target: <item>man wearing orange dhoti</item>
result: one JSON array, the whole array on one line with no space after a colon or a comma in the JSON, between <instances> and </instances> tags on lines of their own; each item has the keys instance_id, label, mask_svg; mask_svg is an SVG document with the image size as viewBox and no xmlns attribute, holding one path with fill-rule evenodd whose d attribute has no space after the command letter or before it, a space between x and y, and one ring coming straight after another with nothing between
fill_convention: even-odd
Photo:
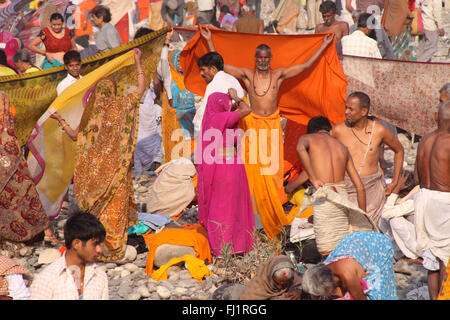
<instances>
[{"instance_id":1,"label":"man wearing orange dhoti","mask_svg":"<svg viewBox=\"0 0 450 320\"><path fill-rule=\"evenodd\" d=\"M293 120L302 123L309 120L313 113L332 114L334 109L338 109L345 95L345 78L336 55L328 46L333 40L333 35L321 35L310 39L304 38L300 40L293 37L282 36L252 35L235 33L228 35L221 31L201 28L200 32L202 37L198 34L186 45L181 55L186 87L193 92L201 92L201 86L194 74L195 70L189 62L205 50L220 52L226 61L234 62L233 65L225 63L225 71L242 81L246 86L249 96L252 112L241 124L241 128L245 130L248 149L244 146L246 170L255 211L259 216L265 231L269 238L276 237L281 231L283 225L289 225L294 218L284 212L281 199L286 199L283 188L283 139L280 118L280 111ZM330 103L322 90L325 84L337 79L331 86L337 98L334 103ZM240 55L234 60L232 48L238 47L255 52L254 60ZM272 49L283 57L279 60L292 66L285 67L278 61L271 70ZM302 89L310 92L304 97L296 87L303 80L305 85L316 86ZM287 99L279 101L279 94L286 94ZM305 48L304 52L299 53L298 47ZM272 46L256 45L264 42ZM315 96L311 94L311 90L317 90ZM321 55L327 51L325 59ZM202 38L207 42L202 44ZM235 65L245 65L239 68ZM317 67L319 72L313 72ZM256 62L256 69L252 68Z\"/></svg>"}]
</instances>

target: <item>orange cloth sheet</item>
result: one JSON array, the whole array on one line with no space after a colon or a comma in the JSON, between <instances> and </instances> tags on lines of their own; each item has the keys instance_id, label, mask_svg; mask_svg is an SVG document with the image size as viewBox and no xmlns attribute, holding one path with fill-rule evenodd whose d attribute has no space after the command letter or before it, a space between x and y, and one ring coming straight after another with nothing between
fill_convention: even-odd
<instances>
[{"instance_id":1,"label":"orange cloth sheet","mask_svg":"<svg viewBox=\"0 0 450 320\"><path fill-rule=\"evenodd\" d=\"M198 227L190 229L174 228L165 229L158 233L147 234L143 235L146 244L149 249L145 272L150 276L153 272L153 263L157 248L163 244L169 244L193 247L196 253L196 257L202 261L206 260L210 263L212 262L209 244L202 227Z\"/></svg>"},{"instance_id":2,"label":"orange cloth sheet","mask_svg":"<svg viewBox=\"0 0 450 320\"><path fill-rule=\"evenodd\" d=\"M295 215L295 211L285 215L282 205L287 199L282 187L283 176L298 160L296 146L299 136L306 132L305 126L311 118L320 115L328 117L332 125L344 121L344 115L347 81L336 52L334 43L331 43L311 69L294 78L285 80L280 87L278 104L280 115L288 119L285 133L284 148L282 142L280 149L280 170L271 175L262 175L258 164L254 165L246 163L246 170L255 210L260 216L265 231L270 239L279 234L282 225L290 225ZM271 47L273 59L271 64L271 68L287 67L305 62L320 46L326 34L296 35L254 35L210 29L216 50L223 56L225 64L254 69L255 64L254 59L255 48L263 43ZM208 52L207 45L198 30L195 35L186 45L180 55L180 59L184 74L185 85L188 90L198 95L203 95L207 84L200 75L199 68L196 63L197 59ZM241 121L241 127L245 130L251 128L278 128L280 123L278 113L268 117L260 117L252 114ZM252 154L252 150L245 151L247 156Z\"/></svg>"},{"instance_id":3,"label":"orange cloth sheet","mask_svg":"<svg viewBox=\"0 0 450 320\"><path fill-rule=\"evenodd\" d=\"M332 125L344 121L344 116L347 80L338 58L334 43L331 43L312 68L294 78L285 80L280 87L278 104L281 115L289 120L285 133L285 158L289 162L283 166L286 172L298 159L295 149L298 139L299 124L305 126L312 117L321 115L328 117ZM230 32L211 28L212 38L217 51L222 55L226 64L254 69L255 65L254 56L256 46L263 43L271 47L273 59L271 63L272 69L286 67L305 62L320 46L323 40L324 34L292 35L261 35ZM200 75L199 68L196 63L197 59L208 52L206 41L200 35L198 30L195 35L187 44L181 53L180 59L184 72L186 89L198 95L203 95L207 84ZM289 125L290 120L296 125Z\"/></svg>"}]
</instances>

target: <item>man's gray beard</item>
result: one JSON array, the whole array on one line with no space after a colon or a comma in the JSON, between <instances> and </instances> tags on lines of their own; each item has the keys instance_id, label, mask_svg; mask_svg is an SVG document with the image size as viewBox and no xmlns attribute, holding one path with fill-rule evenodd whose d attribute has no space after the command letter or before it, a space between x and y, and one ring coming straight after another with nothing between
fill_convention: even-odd
<instances>
[{"instance_id":1,"label":"man's gray beard","mask_svg":"<svg viewBox=\"0 0 450 320\"><path fill-rule=\"evenodd\" d=\"M266 71L270 69L270 65L269 64L262 66L264 65L261 65L257 64L257 69L261 71Z\"/></svg>"}]
</instances>

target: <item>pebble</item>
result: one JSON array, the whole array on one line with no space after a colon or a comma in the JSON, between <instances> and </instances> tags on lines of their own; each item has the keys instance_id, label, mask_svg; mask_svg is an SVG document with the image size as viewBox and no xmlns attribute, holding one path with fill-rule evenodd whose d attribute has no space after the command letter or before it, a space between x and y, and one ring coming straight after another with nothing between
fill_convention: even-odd
<instances>
[{"instance_id":1,"label":"pebble","mask_svg":"<svg viewBox=\"0 0 450 320\"><path fill-rule=\"evenodd\" d=\"M201 283L194 279L184 264L174 265L167 269L168 280L156 281L145 273L148 252L138 253L135 247L127 246L126 257L133 262L121 265L111 262L100 263L100 267L106 271L109 279L109 296L111 300L165 300L188 299L209 300L224 278L226 269L220 270L212 265L207 265L214 275L206 277ZM404 261L400 260L394 266L397 289L399 299L404 300L410 299L415 300L421 300L426 297L427 281L427 271L420 265L409 265ZM16 259L33 273L38 273L51 261L60 257L59 251L53 247L47 247L41 242L35 244L31 247L7 249L5 245L0 252L2 254ZM60 232L69 215L69 211L64 211L52 222L56 235ZM183 217L191 224L198 223L197 214L198 207L194 206L185 210ZM148 188L154 180L144 175L135 181L135 188ZM415 155L418 143L413 143L405 154L405 162L409 162ZM173 252L159 252L161 262L165 262L172 257ZM393 152L386 150L385 159L393 164ZM187 248L174 247L183 254ZM404 144L408 146L408 142L403 140ZM42 263L45 257L46 263Z\"/></svg>"},{"instance_id":2,"label":"pebble","mask_svg":"<svg viewBox=\"0 0 450 320\"><path fill-rule=\"evenodd\" d=\"M171 295L171 294L170 290L166 287L161 285L156 288L156 291L161 299L168 299Z\"/></svg>"}]
</instances>

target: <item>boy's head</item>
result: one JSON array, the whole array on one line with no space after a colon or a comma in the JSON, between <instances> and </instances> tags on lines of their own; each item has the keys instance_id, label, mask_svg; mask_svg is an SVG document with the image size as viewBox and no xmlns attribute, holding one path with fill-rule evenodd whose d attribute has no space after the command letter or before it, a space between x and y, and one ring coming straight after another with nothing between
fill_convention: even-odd
<instances>
[{"instance_id":1,"label":"boy's head","mask_svg":"<svg viewBox=\"0 0 450 320\"><path fill-rule=\"evenodd\" d=\"M78 256L86 262L94 262L102 252L100 245L104 240L106 236L105 228L97 218L91 214L83 212L78 212L71 215L64 226L64 233L65 245L68 250L72 250L77 252Z\"/></svg>"},{"instance_id":2,"label":"boy's head","mask_svg":"<svg viewBox=\"0 0 450 320\"><path fill-rule=\"evenodd\" d=\"M64 62L65 69L67 70L69 74L75 78L79 78L80 74L81 66L81 56L79 52L74 50L69 50L71 51L66 52L63 58Z\"/></svg>"}]
</instances>

